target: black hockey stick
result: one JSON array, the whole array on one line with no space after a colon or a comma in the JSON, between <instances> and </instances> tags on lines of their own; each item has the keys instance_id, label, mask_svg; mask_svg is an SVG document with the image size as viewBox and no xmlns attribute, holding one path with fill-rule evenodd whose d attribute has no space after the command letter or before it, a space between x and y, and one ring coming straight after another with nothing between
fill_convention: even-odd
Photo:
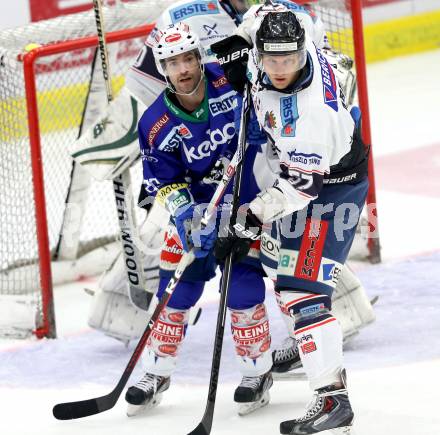
<instances>
[{"instance_id":1,"label":"black hockey stick","mask_svg":"<svg viewBox=\"0 0 440 435\"><path fill-rule=\"evenodd\" d=\"M227 305L227 301L229 290L231 267L232 269L232 254L230 254L225 261L221 284L220 298L216 329L211 371L207 401L205 411L202 419L196 428L187 435L208 435L211 431L213 420L218 382L223 342ZM244 90L243 105L240 120L240 127L238 143L238 150L244 155L246 144L246 128L249 117L250 99L249 85L247 82ZM233 190L232 209L232 216L239 206L239 197L241 184L243 159L242 159L236 171Z\"/></svg>"},{"instance_id":2,"label":"black hockey stick","mask_svg":"<svg viewBox=\"0 0 440 435\"><path fill-rule=\"evenodd\" d=\"M194 253L193 251L184 254L173 276L168 284L151 317L148 324L135 349L117 385L109 394L95 398L81 401L63 403L55 405L53 409L53 414L56 419L63 420L76 419L100 413L110 409L115 405L127 382L145 346L152 331L153 327L161 312L166 305L182 275L185 269L194 259ZM204 219L209 222L216 210L223 196L230 181L239 167L244 154L244 148L239 147L227 168L206 210Z\"/></svg>"},{"instance_id":3,"label":"black hockey stick","mask_svg":"<svg viewBox=\"0 0 440 435\"><path fill-rule=\"evenodd\" d=\"M62 403L54 406L53 411L54 417L59 420L67 420L80 418L100 413L108 410L114 407L128 380L144 348L156 321L159 317L161 312L166 305L171 295L187 265L192 261L195 255L191 252L183 257L176 270L150 319L148 324L135 349L117 385L109 394L95 398L73 402Z\"/></svg>"},{"instance_id":4,"label":"black hockey stick","mask_svg":"<svg viewBox=\"0 0 440 435\"><path fill-rule=\"evenodd\" d=\"M125 169L120 175L113 180L113 186L117 210L118 221L121 233L122 251L125 263L129 288L130 299L134 305L143 310L148 310L153 294L147 291L141 263L141 258L133 237L136 231L136 226L131 193L131 181L129 169ZM104 27L102 7L102 0L93 0L93 4L95 16L98 38L103 77L105 82L108 104L113 100L113 92L111 82L110 65L103 27Z\"/></svg>"}]
</instances>

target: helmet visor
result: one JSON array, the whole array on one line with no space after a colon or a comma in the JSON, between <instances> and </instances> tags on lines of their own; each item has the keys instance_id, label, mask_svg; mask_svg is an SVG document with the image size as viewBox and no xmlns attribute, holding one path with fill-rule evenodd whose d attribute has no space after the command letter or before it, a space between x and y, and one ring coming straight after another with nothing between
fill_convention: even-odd
<instances>
[{"instance_id":1,"label":"helmet visor","mask_svg":"<svg viewBox=\"0 0 440 435\"><path fill-rule=\"evenodd\" d=\"M197 50L193 50L188 52L177 55L166 59L160 60L161 67L167 76L174 76L180 73L189 72L193 72L201 69L201 62L200 55Z\"/></svg>"},{"instance_id":2,"label":"helmet visor","mask_svg":"<svg viewBox=\"0 0 440 435\"><path fill-rule=\"evenodd\" d=\"M262 66L265 72L269 74L289 74L294 73L304 68L306 61L306 49L301 50L289 53L275 54L260 53L260 57Z\"/></svg>"}]
</instances>

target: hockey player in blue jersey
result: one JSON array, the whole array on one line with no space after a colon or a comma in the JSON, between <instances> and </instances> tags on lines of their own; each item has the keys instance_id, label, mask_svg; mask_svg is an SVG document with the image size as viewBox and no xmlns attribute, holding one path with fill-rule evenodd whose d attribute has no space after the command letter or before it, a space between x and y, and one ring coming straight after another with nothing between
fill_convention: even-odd
<instances>
[{"instance_id":1,"label":"hockey player in blue jersey","mask_svg":"<svg viewBox=\"0 0 440 435\"><path fill-rule=\"evenodd\" d=\"M218 55L229 81L239 90L246 79L252 82L252 95L259 122L268 137L267 159L276 179L256 196L240 218L239 225L231 222L228 237L218 238L215 249L216 255L220 260L232 252L243 252L249 243L247 234L251 232L254 239L262 234L262 224L274 223L280 243L277 271L276 289L279 293L283 311L289 314L302 363L316 397L303 417L283 422L279 425L281 433L301 435L330 430L339 433L349 434L353 419L353 412L348 397L343 360L341 327L331 312L331 296L353 240L356 223L365 200L368 186L367 169L367 154L359 132L360 112L354 108L350 116L333 69L324 55L307 37L295 14L271 3L246 16L236 35L212 48ZM235 56L235 62L227 62L238 49L232 45L250 44L249 58L243 69L243 58Z\"/></svg>"},{"instance_id":2,"label":"hockey player in blue jersey","mask_svg":"<svg viewBox=\"0 0 440 435\"><path fill-rule=\"evenodd\" d=\"M139 123L139 138L142 155L144 183L150 185L150 194L169 211L171 226L161 257L161 276L157 297L161 296L182 254L195 246L197 259L187 269L154 327L143 356L146 373L138 383L128 389L126 399L129 404L128 415L133 415L158 403L163 392L169 387L171 375L176 365L178 352L187 328L189 310L201 296L205 282L214 276L216 263L211 251L217 231L196 234L192 223L196 206L210 201L216 176L221 170L222 163L234 153L237 145L234 111L236 93L226 80L222 70L217 63L204 63L204 51L196 34L182 23L170 27L160 34L153 51L157 67L166 80L167 88L144 113ZM252 264L252 255L233 268L228 306L231 316L231 324L239 368L243 376L242 382L235 392L234 400L240 404L239 413L244 414L267 404L272 383L269 323L264 303L265 289L262 269ZM257 194L258 189L252 174L252 165L246 164L255 158L250 151L245 158L245 173L249 197L242 196L245 203Z\"/></svg>"}]
</instances>

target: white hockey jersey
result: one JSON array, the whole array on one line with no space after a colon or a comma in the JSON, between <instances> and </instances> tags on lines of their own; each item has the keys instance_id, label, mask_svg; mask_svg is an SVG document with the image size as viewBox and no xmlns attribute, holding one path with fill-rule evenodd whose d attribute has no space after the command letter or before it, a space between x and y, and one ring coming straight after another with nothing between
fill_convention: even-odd
<instances>
[{"instance_id":1,"label":"white hockey jersey","mask_svg":"<svg viewBox=\"0 0 440 435\"><path fill-rule=\"evenodd\" d=\"M257 68L256 52L255 47L251 52L248 64L249 78L252 84L252 95L258 120L268 137L267 150L267 158L272 171L276 175L275 186L282 192L285 202L284 215L303 209L310 201L316 198L322 188L324 175L329 173L331 166L336 164L350 151L353 138L354 122L345 105L344 98L333 70L327 59L309 38L305 40L308 58L305 70L296 83L291 93L280 92L271 86L269 78ZM262 211L260 215L267 221L269 215Z\"/></svg>"},{"instance_id":2,"label":"white hockey jersey","mask_svg":"<svg viewBox=\"0 0 440 435\"><path fill-rule=\"evenodd\" d=\"M236 30L242 19L228 3L217 0L180 0L164 10L156 20L155 27L148 37L136 60L129 70L126 77L126 85L131 94L148 107L162 91L165 85L162 76L157 72L151 48L156 44L159 33L159 29L163 30L172 24L183 21L198 35L207 55L207 62L217 61L210 50L212 44L232 35ZM327 41L322 21L306 8L288 0L282 0L278 2L296 13L300 21L309 33L317 46L322 47ZM256 4L247 12L246 16L260 6Z\"/></svg>"}]
</instances>

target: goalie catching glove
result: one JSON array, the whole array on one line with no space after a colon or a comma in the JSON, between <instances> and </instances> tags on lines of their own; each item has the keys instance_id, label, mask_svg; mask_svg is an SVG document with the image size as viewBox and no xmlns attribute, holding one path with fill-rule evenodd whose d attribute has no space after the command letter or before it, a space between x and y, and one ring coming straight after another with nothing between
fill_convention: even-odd
<instances>
[{"instance_id":1,"label":"goalie catching glove","mask_svg":"<svg viewBox=\"0 0 440 435\"><path fill-rule=\"evenodd\" d=\"M214 252L215 257L220 261L224 261L228 255L232 254L232 259L233 263L238 263L246 257L250 249L252 243L260 239L262 231L262 224L249 208L244 211L242 206L238 211L237 215L231 219L231 223L223 230L224 234L221 234L215 243Z\"/></svg>"},{"instance_id":2,"label":"goalie catching glove","mask_svg":"<svg viewBox=\"0 0 440 435\"><path fill-rule=\"evenodd\" d=\"M78 163L96 180L113 180L132 165L139 155L138 133L137 126L140 117L144 109L130 96L126 90L122 90L118 96L106 109L93 124L93 126L86 129L78 139L69 145L69 151L73 159Z\"/></svg>"}]
</instances>

